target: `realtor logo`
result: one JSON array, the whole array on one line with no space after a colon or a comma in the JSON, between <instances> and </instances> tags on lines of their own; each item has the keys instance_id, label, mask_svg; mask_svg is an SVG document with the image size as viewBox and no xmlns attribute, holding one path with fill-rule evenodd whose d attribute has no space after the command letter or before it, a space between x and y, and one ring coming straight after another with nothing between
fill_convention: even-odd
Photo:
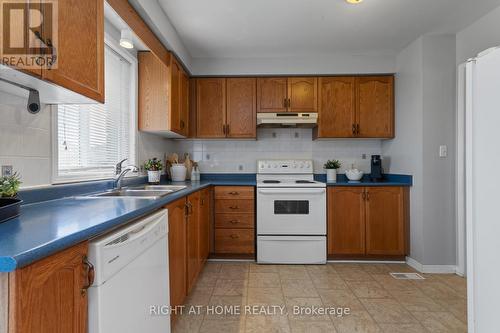
<instances>
[{"instance_id":1,"label":"realtor logo","mask_svg":"<svg viewBox=\"0 0 500 333\"><path fill-rule=\"evenodd\" d=\"M6 65L24 69L52 69L57 67L57 58L58 32L57 27L58 21L57 0L40 0L36 2L16 0L0 0L0 46L1 62Z\"/></svg>"}]
</instances>

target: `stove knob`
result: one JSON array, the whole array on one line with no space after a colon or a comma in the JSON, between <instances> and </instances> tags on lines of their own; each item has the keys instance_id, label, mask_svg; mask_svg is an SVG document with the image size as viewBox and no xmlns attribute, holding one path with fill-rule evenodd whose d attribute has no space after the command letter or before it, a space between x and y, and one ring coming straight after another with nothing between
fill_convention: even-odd
<instances>
[{"instance_id":1,"label":"stove knob","mask_svg":"<svg viewBox=\"0 0 500 333\"><path fill-rule=\"evenodd\" d=\"M273 166L273 168L277 168L279 166L275 163L271 166Z\"/></svg>"}]
</instances>

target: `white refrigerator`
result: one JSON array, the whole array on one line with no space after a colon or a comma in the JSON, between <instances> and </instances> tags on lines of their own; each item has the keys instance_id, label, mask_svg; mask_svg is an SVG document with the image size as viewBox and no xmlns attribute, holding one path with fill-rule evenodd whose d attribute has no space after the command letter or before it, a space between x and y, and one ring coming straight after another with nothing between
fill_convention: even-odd
<instances>
[{"instance_id":1,"label":"white refrigerator","mask_svg":"<svg viewBox=\"0 0 500 333\"><path fill-rule=\"evenodd\" d=\"M465 67L465 95L463 100L465 105L465 119L464 123L465 139L464 143L465 167L464 173L465 213L467 266L469 332L483 333L498 332L498 321L500 305L500 266L499 262L500 250L500 179L498 172L500 165L500 48L493 48L481 53L475 58L468 61Z\"/></svg>"}]
</instances>

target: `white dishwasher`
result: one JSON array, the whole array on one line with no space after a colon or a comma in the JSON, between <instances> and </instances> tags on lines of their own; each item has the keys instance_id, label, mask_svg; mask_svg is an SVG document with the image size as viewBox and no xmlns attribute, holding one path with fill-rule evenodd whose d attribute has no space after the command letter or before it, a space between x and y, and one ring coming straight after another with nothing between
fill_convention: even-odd
<instances>
[{"instance_id":1,"label":"white dishwasher","mask_svg":"<svg viewBox=\"0 0 500 333\"><path fill-rule=\"evenodd\" d=\"M134 333L138 332L157 333L170 333L170 317L168 313L160 314L151 307L169 307L168 232L168 219L167 210L162 210L92 241L89 245L89 262L94 265L95 273L94 282L88 291L89 301L89 314L88 321L89 333Z\"/></svg>"}]
</instances>

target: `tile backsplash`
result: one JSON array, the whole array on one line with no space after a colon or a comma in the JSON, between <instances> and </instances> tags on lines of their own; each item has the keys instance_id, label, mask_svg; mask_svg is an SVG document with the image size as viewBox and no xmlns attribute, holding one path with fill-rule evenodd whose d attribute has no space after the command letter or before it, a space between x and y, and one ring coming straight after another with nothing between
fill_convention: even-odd
<instances>
[{"instance_id":1,"label":"tile backsplash","mask_svg":"<svg viewBox=\"0 0 500 333\"><path fill-rule=\"evenodd\" d=\"M356 167L366 172L370 171L370 154L381 154L381 140L352 140L347 139L325 140L312 141L312 130L296 128L286 129L258 129L258 140L176 140L173 147L177 153L190 152L193 160L199 161L201 173L256 173L256 160L263 159L312 159L314 163L315 173L324 173L323 164L329 159L338 159L343 163L340 172L350 168L353 163Z\"/></svg>"}]
</instances>

